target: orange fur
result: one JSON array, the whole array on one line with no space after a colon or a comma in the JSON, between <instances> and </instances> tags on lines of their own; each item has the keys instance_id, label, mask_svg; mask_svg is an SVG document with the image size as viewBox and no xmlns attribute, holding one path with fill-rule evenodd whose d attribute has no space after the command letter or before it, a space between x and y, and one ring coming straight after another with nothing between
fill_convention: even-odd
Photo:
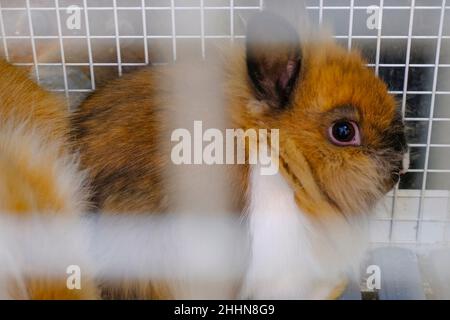
<instances>
[{"instance_id":1,"label":"orange fur","mask_svg":"<svg viewBox=\"0 0 450 320\"><path fill-rule=\"evenodd\" d=\"M0 213L21 217L57 215L66 216L74 221L78 220L78 215L86 209L86 192L82 175L78 170L76 162L69 152L68 143L69 120L67 108L64 101L43 90L31 80L25 72L0 60L0 199ZM67 290L65 268L59 276L44 275L40 277L30 277L23 275L26 286L26 296L20 295L12 282L10 291L11 297L39 299L63 299L96 298L96 289L87 277L83 280L84 290Z\"/></svg>"},{"instance_id":2,"label":"orange fur","mask_svg":"<svg viewBox=\"0 0 450 320\"><path fill-rule=\"evenodd\" d=\"M349 53L332 42L319 40L301 43L302 59L300 72L286 110L273 110L273 104L259 98L257 91L249 78L244 50L234 47L223 63L227 66L225 83L215 84L224 90L225 107L231 119L229 128L280 129L281 173L289 183L299 207L319 224L328 219L350 215L363 215L372 208L376 201L395 184L391 174L398 171L405 147L397 138L403 139L403 126L398 116L394 99L388 94L386 85L367 68L357 52ZM189 73L172 67L156 68L150 67L125 76L110 83L90 96L73 118L74 138L80 154L83 168L88 168L93 185L94 201L100 211L126 214L130 212L149 213L163 213L168 211L176 196L165 175L170 164L170 151L162 147L167 136L169 119L175 111L169 102L175 94L165 85L184 78L184 87L189 88ZM339 147L331 143L327 136L327 130L334 122L343 118L358 122L362 135L362 145L357 147ZM248 199L248 166L232 166L238 172L228 175L238 210L244 214ZM160 295L151 290L141 292L138 285L133 292L144 298L167 297L167 293ZM278 53L276 49L261 53L267 55L274 54L273 60L290 58L290 53ZM113 296L123 298L135 297L127 288ZM277 62L270 71L275 72L284 66ZM200 72L195 64L190 72ZM271 82L263 82L263 87L269 87ZM263 57L263 62L272 61ZM401 143L399 150L395 143Z\"/></svg>"},{"instance_id":3,"label":"orange fur","mask_svg":"<svg viewBox=\"0 0 450 320\"><path fill-rule=\"evenodd\" d=\"M321 191L340 211L348 213L359 213L367 210L380 196L393 187L394 183L390 177L389 167L385 168L386 172L380 174L383 161L382 157L367 157L370 150L381 148L386 138L382 133L391 131L397 110L394 98L388 94L386 85L373 74L357 52L350 53L330 41L310 42L303 46L304 59L298 87L294 90L290 111L275 115L264 110L267 106L254 100L252 89L249 85L245 72L244 57L238 54L231 65L240 71L230 71L231 79L228 94L231 99L231 106L237 127L250 128L280 128L280 152L283 161L283 154L291 156L286 162L296 162L295 155L304 156ZM330 143L326 137L326 130L335 121L339 119L332 112L336 107L355 106L355 113L345 115L360 121L364 148L341 148ZM344 193L340 192L340 182L352 181L352 185L346 185ZM368 196L358 200L354 195L359 193ZM254 112L254 103L261 111ZM401 160L402 153L394 154ZM241 106L253 106L246 109ZM401 133L403 127L399 124Z\"/></svg>"},{"instance_id":4,"label":"orange fur","mask_svg":"<svg viewBox=\"0 0 450 320\"><path fill-rule=\"evenodd\" d=\"M26 72L5 62L0 60L1 79L0 86L0 98L1 104L0 115L2 124L6 121L15 121L18 123L23 123L30 128L34 127L42 129L48 132L47 135L53 139L63 141L67 138L68 128L68 114L63 100L42 89L30 79Z\"/></svg>"}]
</instances>

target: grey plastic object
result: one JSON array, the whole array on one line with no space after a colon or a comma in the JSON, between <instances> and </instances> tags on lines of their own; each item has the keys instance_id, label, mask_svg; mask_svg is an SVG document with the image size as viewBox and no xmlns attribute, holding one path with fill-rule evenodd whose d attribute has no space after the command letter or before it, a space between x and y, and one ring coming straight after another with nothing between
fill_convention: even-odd
<instances>
[{"instance_id":1,"label":"grey plastic object","mask_svg":"<svg viewBox=\"0 0 450 320\"><path fill-rule=\"evenodd\" d=\"M375 265L379 267L381 272L381 285L378 291L378 296L379 300L423 300L426 298L423 288L423 283L419 268L417 256L414 252L408 249L396 247L383 247L375 249L369 253L368 263L366 267L370 265Z\"/></svg>"}]
</instances>

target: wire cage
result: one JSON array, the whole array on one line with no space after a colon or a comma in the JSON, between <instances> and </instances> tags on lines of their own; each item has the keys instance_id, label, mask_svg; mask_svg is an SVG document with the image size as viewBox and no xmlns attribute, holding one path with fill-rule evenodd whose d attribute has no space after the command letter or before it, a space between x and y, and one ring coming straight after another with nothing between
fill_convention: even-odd
<instances>
[{"instance_id":1,"label":"wire cage","mask_svg":"<svg viewBox=\"0 0 450 320\"><path fill-rule=\"evenodd\" d=\"M305 4L311 25L326 25L330 27L337 42L349 49L356 48L360 50L375 73L387 82L391 93L397 97L409 132L409 141L411 153L411 167L397 187L381 202L371 223L371 238L373 243L420 244L448 245L450 241L450 94L450 3L445 0L308 0ZM125 69L149 64L169 63L190 54L207 58L211 45L225 41L239 41L244 38L245 19L264 6L263 0L0 0L0 53L16 65L31 68L39 82L75 101L96 87L95 74L103 68L114 68L120 76ZM58 60L41 60L40 50L50 44L59 50ZM141 46L143 59L130 59L124 54L129 46ZM105 61L97 53L100 46L109 48L116 58L112 61ZM72 76L81 68L89 68L89 81L78 81ZM74 57L71 50L75 47L82 50L84 55ZM80 25L69 20L78 14ZM368 21L374 17L376 22L370 27ZM59 81L48 80L57 77Z\"/></svg>"}]
</instances>

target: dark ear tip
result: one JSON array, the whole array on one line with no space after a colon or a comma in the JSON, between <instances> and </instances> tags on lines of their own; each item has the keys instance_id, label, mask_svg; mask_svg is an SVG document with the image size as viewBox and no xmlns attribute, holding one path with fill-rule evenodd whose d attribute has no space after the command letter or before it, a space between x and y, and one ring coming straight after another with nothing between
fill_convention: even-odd
<instances>
[{"instance_id":1,"label":"dark ear tip","mask_svg":"<svg viewBox=\"0 0 450 320\"><path fill-rule=\"evenodd\" d=\"M299 36L296 31L287 20L273 13L263 11L251 18L247 26L246 53L247 70L250 81L253 86L256 98L264 101L273 108L280 110L287 106L295 84L297 80L301 64L301 48Z\"/></svg>"}]
</instances>

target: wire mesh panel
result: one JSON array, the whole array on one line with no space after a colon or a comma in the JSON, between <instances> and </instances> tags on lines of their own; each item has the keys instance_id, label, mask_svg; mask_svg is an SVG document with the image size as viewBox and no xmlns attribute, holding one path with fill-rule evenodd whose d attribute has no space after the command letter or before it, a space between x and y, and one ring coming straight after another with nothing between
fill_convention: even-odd
<instances>
[{"instance_id":1,"label":"wire mesh panel","mask_svg":"<svg viewBox=\"0 0 450 320\"><path fill-rule=\"evenodd\" d=\"M396 188L381 202L371 223L372 242L419 243L445 244L450 242L450 206L449 202L450 176L450 3L444 0L310 0L306 2L308 17L312 26L330 26L338 43L349 49L357 48L365 57L370 68L388 83L390 92L396 96L407 126L411 153L411 167ZM155 64L166 63L189 56L208 57L212 47L219 47L223 42L240 41L244 38L246 18L263 7L263 1L256 0L0 0L0 51L9 61L31 69L40 83L66 95L72 101L96 88L96 74L104 69L114 68L120 76L126 70L151 63ZM50 56L43 54L49 48L54 48L58 54ZM140 54L130 56L129 49L139 47ZM89 78L82 78L80 70L88 70ZM107 59L100 53L106 50L110 53Z\"/></svg>"}]
</instances>

